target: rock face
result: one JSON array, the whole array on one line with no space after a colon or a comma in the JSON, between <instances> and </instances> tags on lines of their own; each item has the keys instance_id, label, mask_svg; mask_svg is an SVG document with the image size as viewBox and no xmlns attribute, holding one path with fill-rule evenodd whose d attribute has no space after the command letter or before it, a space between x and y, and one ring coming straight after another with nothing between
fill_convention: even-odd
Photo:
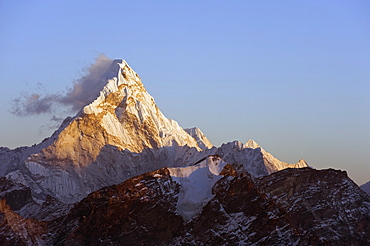
<instances>
[{"instance_id":1,"label":"rock face","mask_svg":"<svg viewBox=\"0 0 370 246\"><path fill-rule=\"evenodd\" d=\"M233 178L227 177L222 178L214 187L215 196L204 208L202 213L187 225L186 236L178 239L175 244L181 245L194 243L198 245L202 244L211 245L348 245L367 245L370 241L370 201L348 177L345 172L333 170L323 170L319 171L308 168L301 169L287 169L262 178L256 179L245 173Z\"/></svg>"},{"instance_id":2,"label":"rock face","mask_svg":"<svg viewBox=\"0 0 370 246\"><path fill-rule=\"evenodd\" d=\"M370 241L370 198L364 194L358 186L348 177L346 172L332 169L324 170L304 169L294 169L284 170L263 178L259 180L258 184L261 190L270 196L283 211L286 211L286 215L292 225L303 237L301 240L310 244L317 245L322 244L333 245L337 244L344 245L367 245Z\"/></svg>"},{"instance_id":3,"label":"rock face","mask_svg":"<svg viewBox=\"0 0 370 246\"><path fill-rule=\"evenodd\" d=\"M364 191L370 196L370 181L360 186L360 188Z\"/></svg>"},{"instance_id":4,"label":"rock face","mask_svg":"<svg viewBox=\"0 0 370 246\"><path fill-rule=\"evenodd\" d=\"M52 234L56 236L48 242L54 245L102 245L106 244L115 245L162 245L179 235L180 230L183 226L183 220L181 216L176 213L177 196L180 190L180 186L171 179L170 173L167 167L154 172L141 175L116 186L107 187L93 193L76 205L72 211L65 217L53 222L51 227L57 230Z\"/></svg>"},{"instance_id":5,"label":"rock face","mask_svg":"<svg viewBox=\"0 0 370 246\"><path fill-rule=\"evenodd\" d=\"M22 208L28 206L37 205L32 199L31 192L29 188L6 179L7 178L0 178L0 239L1 245L36 245L41 240L41 236L46 232L46 222L41 222L31 219L27 219L21 216L19 213Z\"/></svg>"},{"instance_id":6,"label":"rock face","mask_svg":"<svg viewBox=\"0 0 370 246\"><path fill-rule=\"evenodd\" d=\"M370 198L361 191L359 187L350 180L345 172L330 169L318 171L310 168L294 169L286 169L265 177L255 178L245 171L241 165L224 163L218 156L211 156L192 167L180 168L164 168L132 178L120 184L104 188L94 192L75 205L68 214L50 222L41 222L27 219L29 226L35 225L29 235L37 238L40 245L368 245L370 241ZM199 212L189 219L181 213L181 200L190 183L198 179L204 180L203 174L207 175L209 180L206 186L212 190ZM17 242L36 245L36 241L32 239L21 238ZM200 194L196 191L188 194L188 200L195 199ZM20 231L13 231L11 235L20 236ZM4 238L6 243L11 239Z\"/></svg>"}]
</instances>

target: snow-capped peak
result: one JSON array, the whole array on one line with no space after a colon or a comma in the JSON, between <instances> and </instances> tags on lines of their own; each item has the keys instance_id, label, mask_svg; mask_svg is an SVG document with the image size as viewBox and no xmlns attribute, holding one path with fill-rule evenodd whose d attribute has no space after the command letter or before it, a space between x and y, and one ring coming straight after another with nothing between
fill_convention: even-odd
<instances>
[{"instance_id":1,"label":"snow-capped peak","mask_svg":"<svg viewBox=\"0 0 370 246\"><path fill-rule=\"evenodd\" d=\"M24 158L21 169L7 174L7 177L20 182L34 190L34 195L43 199L47 193L64 202L70 203L82 198L93 188L112 184L112 180L105 180L106 176L113 174L120 176L114 173L128 163L135 163L135 161L127 160L113 160L124 151L128 153L141 153L146 150L159 150L155 153L162 153L167 157L181 155L183 148L185 152L192 147L194 155L202 150L195 139L182 129L176 121L166 118L156 105L155 101L146 90L136 72L123 60L114 60L106 73L101 76L99 84L105 84L98 97L91 103L85 106L81 112L75 117L52 138L45 147ZM137 167L128 166L124 169L130 170L124 177L130 177L140 174L141 170L151 170L150 166L145 168L142 163L136 163ZM95 169L103 169L104 180L96 180L97 173L91 172ZM189 154L184 159L191 158L193 154ZM176 165L174 161L167 165ZM151 163L160 161L151 156L155 160Z\"/></svg>"},{"instance_id":2,"label":"snow-capped peak","mask_svg":"<svg viewBox=\"0 0 370 246\"><path fill-rule=\"evenodd\" d=\"M251 148L253 149L260 148L260 147L254 140L250 139L249 139L244 146L244 148Z\"/></svg>"},{"instance_id":3,"label":"snow-capped peak","mask_svg":"<svg viewBox=\"0 0 370 246\"><path fill-rule=\"evenodd\" d=\"M0 165L0 173L11 179L30 187L34 198L40 200L45 199L46 195L50 195L60 201L67 203L72 203L81 199L92 191L105 186L120 182L126 179L152 170L156 167L174 167L182 165L187 167L171 169L173 178L179 182L185 182L184 187L189 187L181 193L183 198L179 204L179 209L185 218L189 218L195 214L212 195L210 187L220 178L220 173L226 162L242 164L246 170L256 177L263 176L288 167L298 167L281 162L265 151L251 139L245 145L237 141L223 145L219 148L213 148L211 143L198 128L183 130L176 121L166 118L156 105L155 101L146 90L136 72L123 60L114 60L106 73L101 76L99 82L99 87L103 88L95 100L84 108L78 115L66 121L63 125L51 138L34 148L23 151L19 154L8 150L0 150L5 156L0 158L4 164ZM214 155L195 165L187 166L209 155ZM300 162L298 166L305 166L305 162ZM20 160L14 163L13 159ZM204 191L199 189L205 187ZM218 154L221 158L213 154Z\"/></svg>"},{"instance_id":4,"label":"snow-capped peak","mask_svg":"<svg viewBox=\"0 0 370 246\"><path fill-rule=\"evenodd\" d=\"M115 59L112 63L107 72L102 75L100 80L105 84L99 95L96 100L91 103L83 108L83 113L88 114L96 113L100 113L104 110L103 104L105 107L104 103L108 103L108 105L112 102L107 102L107 99L110 94L118 92L120 90L120 86L124 85L131 86L136 86L136 89L145 90L145 89L139 77L135 71L131 68L125 60L121 59ZM116 105L110 105L114 107L118 105Z\"/></svg>"},{"instance_id":5,"label":"snow-capped peak","mask_svg":"<svg viewBox=\"0 0 370 246\"><path fill-rule=\"evenodd\" d=\"M194 128L190 128L184 129L186 132L196 140L198 145L202 150L209 149L215 146L210 142L199 128L195 127Z\"/></svg>"},{"instance_id":6,"label":"snow-capped peak","mask_svg":"<svg viewBox=\"0 0 370 246\"><path fill-rule=\"evenodd\" d=\"M175 141L178 146L189 145L187 146L199 148L195 140L187 134L176 122L165 117L156 105L154 100L146 90L136 72L123 60L114 60L109 70L103 77L107 82L100 95L94 102L84 108L83 113L90 114L101 115L101 126L111 135L122 140L119 147L137 152L145 148L155 148L167 146L172 146Z\"/></svg>"},{"instance_id":7,"label":"snow-capped peak","mask_svg":"<svg viewBox=\"0 0 370 246\"><path fill-rule=\"evenodd\" d=\"M194 147L201 151L196 140L181 128L176 121L166 118L156 105L154 99L149 95L135 71L123 60L114 60L108 71L100 79L105 80L106 84L95 101L84 107L81 114L75 119L60 134L56 142L42 153L45 158L51 160L68 160L79 165L85 165L95 160L103 147L108 145L115 146L121 150L126 149L132 152L140 152L144 149L149 148L159 148L167 146L185 146Z\"/></svg>"}]
</instances>

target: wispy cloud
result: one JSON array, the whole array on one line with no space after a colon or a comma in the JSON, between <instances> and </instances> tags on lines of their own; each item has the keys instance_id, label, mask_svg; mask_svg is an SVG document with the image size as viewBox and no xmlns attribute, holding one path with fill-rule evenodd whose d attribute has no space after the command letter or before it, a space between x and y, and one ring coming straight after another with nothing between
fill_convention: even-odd
<instances>
[{"instance_id":1,"label":"wispy cloud","mask_svg":"<svg viewBox=\"0 0 370 246\"><path fill-rule=\"evenodd\" d=\"M73 111L77 111L87 104L95 100L101 90L105 86L105 81L102 81L103 85L99 79L102 74L107 71L113 60L109 59L104 55L102 53L90 67L86 69L87 71L86 75L75 81L74 80L73 86L66 94L58 99L59 102L67 106L71 106Z\"/></svg>"},{"instance_id":2,"label":"wispy cloud","mask_svg":"<svg viewBox=\"0 0 370 246\"><path fill-rule=\"evenodd\" d=\"M27 116L47 113L51 113L53 104L57 102L59 96L57 94L51 95L47 95L43 96L39 94L33 94L29 95L23 92L20 96L12 100L12 105L13 105L10 111L12 113L18 116Z\"/></svg>"},{"instance_id":3,"label":"wispy cloud","mask_svg":"<svg viewBox=\"0 0 370 246\"><path fill-rule=\"evenodd\" d=\"M113 61L101 53L96 59L94 64L87 68L85 68L85 75L74 81L72 87L63 93L35 93L31 94L23 92L21 95L11 101L11 108L9 111L13 114L19 116L27 116L45 114L54 114L51 119L53 121L60 121L62 120L55 115L56 110L61 108L72 112L76 112L82 109L82 107L93 101L98 95L104 85L104 81L99 80L101 75L106 72L112 62ZM42 86L39 82L38 87Z\"/></svg>"}]
</instances>

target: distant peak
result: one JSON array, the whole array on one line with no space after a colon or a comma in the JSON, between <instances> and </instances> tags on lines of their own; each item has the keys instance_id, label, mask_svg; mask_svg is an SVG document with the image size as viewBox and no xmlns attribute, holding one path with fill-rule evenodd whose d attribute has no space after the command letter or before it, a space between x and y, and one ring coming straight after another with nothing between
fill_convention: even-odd
<instances>
[{"instance_id":1,"label":"distant peak","mask_svg":"<svg viewBox=\"0 0 370 246\"><path fill-rule=\"evenodd\" d=\"M196 140L198 145L202 150L209 149L213 147L213 145L206 137L199 128L195 127L192 128L184 129L188 134Z\"/></svg>"},{"instance_id":2,"label":"distant peak","mask_svg":"<svg viewBox=\"0 0 370 246\"><path fill-rule=\"evenodd\" d=\"M296 169L297 168L309 167L307 163L304 159L300 159L295 165Z\"/></svg>"},{"instance_id":3,"label":"distant peak","mask_svg":"<svg viewBox=\"0 0 370 246\"><path fill-rule=\"evenodd\" d=\"M253 149L260 148L260 147L254 140L250 139L246 142L246 143L244 147L247 148L251 148Z\"/></svg>"}]
</instances>

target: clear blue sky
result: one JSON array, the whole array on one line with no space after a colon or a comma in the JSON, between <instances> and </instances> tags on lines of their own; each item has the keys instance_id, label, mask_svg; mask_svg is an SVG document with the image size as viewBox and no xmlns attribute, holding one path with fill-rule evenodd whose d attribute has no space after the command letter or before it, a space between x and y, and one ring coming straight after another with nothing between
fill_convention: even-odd
<instances>
[{"instance_id":1,"label":"clear blue sky","mask_svg":"<svg viewBox=\"0 0 370 246\"><path fill-rule=\"evenodd\" d=\"M83 68L88 67L101 52L111 58L124 58L137 71L147 89L167 117L177 120L182 127L198 126L215 145L235 140L245 142L251 138L282 161L293 163L302 158L316 168L334 168L347 170L350 176L360 185L370 179L370 1L313 1L152 1L32 1L0 0L0 83L1 87L0 108L0 146L16 147L22 145L31 145L50 135L56 127L50 120L51 116L64 117L71 113L62 108L53 114L21 117L10 114L11 100L27 93L64 93L83 72Z\"/></svg>"}]
</instances>

